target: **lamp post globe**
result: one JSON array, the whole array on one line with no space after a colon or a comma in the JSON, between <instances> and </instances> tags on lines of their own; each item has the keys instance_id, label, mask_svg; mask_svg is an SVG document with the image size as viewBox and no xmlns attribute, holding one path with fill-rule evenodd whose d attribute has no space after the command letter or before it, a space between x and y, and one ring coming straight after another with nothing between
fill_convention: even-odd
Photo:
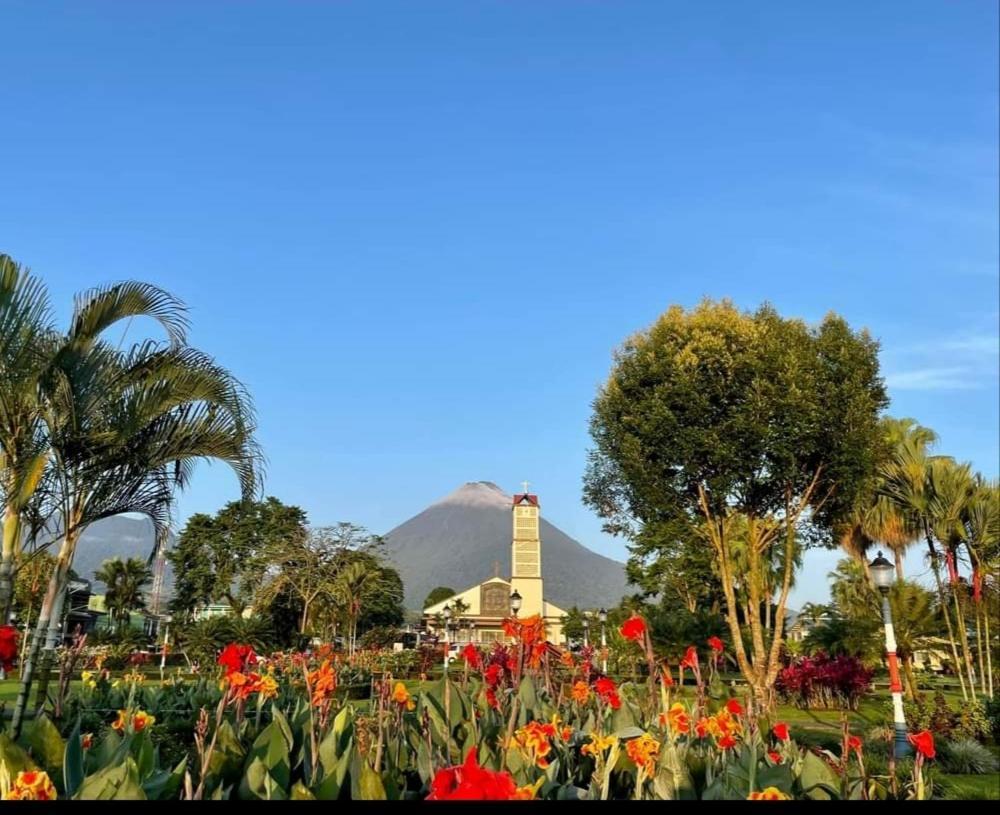
<instances>
[{"instance_id":1,"label":"lamp post globe","mask_svg":"<svg viewBox=\"0 0 1000 815\"><path fill-rule=\"evenodd\" d=\"M510 606L514 617L516 617L522 605L522 597L515 589L510 598Z\"/></svg>"},{"instance_id":2,"label":"lamp post globe","mask_svg":"<svg viewBox=\"0 0 1000 815\"><path fill-rule=\"evenodd\" d=\"M875 586L883 593L887 593L892 585L895 569L893 564L883 556L883 552L879 551L876 558L869 565L869 569Z\"/></svg>"},{"instance_id":3,"label":"lamp post globe","mask_svg":"<svg viewBox=\"0 0 1000 815\"><path fill-rule=\"evenodd\" d=\"M899 759L913 752L909 741L902 700L902 686L900 681L893 622L889 600L889 594L893 581L894 565L879 551L876 558L869 564L869 571L873 582L882 595L881 601L887 660L890 678L890 689L893 705L894 735L894 756Z\"/></svg>"}]
</instances>

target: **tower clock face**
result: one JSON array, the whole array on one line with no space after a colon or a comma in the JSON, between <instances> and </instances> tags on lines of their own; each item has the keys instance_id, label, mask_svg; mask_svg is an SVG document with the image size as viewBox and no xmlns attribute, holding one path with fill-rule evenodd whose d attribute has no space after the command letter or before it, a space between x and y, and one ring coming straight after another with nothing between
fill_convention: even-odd
<instances>
[{"instance_id":1,"label":"tower clock face","mask_svg":"<svg viewBox=\"0 0 1000 815\"><path fill-rule=\"evenodd\" d=\"M482 616L491 616L506 617L509 612L509 599L508 588L503 584L495 583L481 586L480 608Z\"/></svg>"}]
</instances>

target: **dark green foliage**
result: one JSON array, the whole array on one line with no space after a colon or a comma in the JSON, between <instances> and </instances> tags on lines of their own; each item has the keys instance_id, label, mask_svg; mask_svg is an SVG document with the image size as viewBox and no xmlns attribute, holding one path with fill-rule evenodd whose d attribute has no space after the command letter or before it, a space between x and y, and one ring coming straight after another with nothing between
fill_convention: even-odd
<instances>
[{"instance_id":1,"label":"dark green foliage","mask_svg":"<svg viewBox=\"0 0 1000 815\"><path fill-rule=\"evenodd\" d=\"M457 593L450 587L440 586L435 588L429 593L424 601L422 608L426 608L450 597Z\"/></svg>"},{"instance_id":2,"label":"dark green foliage","mask_svg":"<svg viewBox=\"0 0 1000 815\"><path fill-rule=\"evenodd\" d=\"M382 565L372 565L381 573L380 591L372 596L363 607L358 623L359 630L364 631L374 628L393 628L403 624L405 616L403 605L404 587L398 572L393 567Z\"/></svg>"},{"instance_id":3,"label":"dark green foliage","mask_svg":"<svg viewBox=\"0 0 1000 815\"><path fill-rule=\"evenodd\" d=\"M174 549L168 554L176 576L171 612L182 617L190 615L197 606L225 599L237 614L246 608L259 584L264 566L259 555L268 545L305 533L306 513L298 507L286 505L274 497L269 497L260 502L230 502L214 516L198 513L189 519Z\"/></svg>"}]
</instances>

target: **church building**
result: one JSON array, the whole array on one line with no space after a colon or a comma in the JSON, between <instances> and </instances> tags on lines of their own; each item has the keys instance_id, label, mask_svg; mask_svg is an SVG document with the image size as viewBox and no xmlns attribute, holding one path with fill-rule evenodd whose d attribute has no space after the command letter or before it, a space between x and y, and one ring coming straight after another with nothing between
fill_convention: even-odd
<instances>
[{"instance_id":1,"label":"church building","mask_svg":"<svg viewBox=\"0 0 1000 815\"><path fill-rule=\"evenodd\" d=\"M538 496L526 492L513 495L512 513L511 577L509 581L497 576L423 609L424 621L428 631L439 631L447 618L452 626L451 641L486 643L507 640L502 628L502 621L512 615L512 597L519 600L518 618L540 615L544 618L547 640L557 644L564 644L562 620L566 612L544 599L540 531L540 508Z\"/></svg>"}]
</instances>

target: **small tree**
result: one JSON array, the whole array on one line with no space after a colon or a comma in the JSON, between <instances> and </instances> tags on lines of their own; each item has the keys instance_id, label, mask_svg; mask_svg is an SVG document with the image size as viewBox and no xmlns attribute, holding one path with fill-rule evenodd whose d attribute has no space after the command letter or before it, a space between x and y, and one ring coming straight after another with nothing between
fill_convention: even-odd
<instances>
[{"instance_id":1,"label":"small tree","mask_svg":"<svg viewBox=\"0 0 1000 815\"><path fill-rule=\"evenodd\" d=\"M422 608L427 608L451 597L455 595L456 591L452 587L440 586L433 589L427 596L423 604Z\"/></svg>"},{"instance_id":2,"label":"small tree","mask_svg":"<svg viewBox=\"0 0 1000 815\"><path fill-rule=\"evenodd\" d=\"M131 612L145 608L144 587L151 582L153 575L146 562L140 558L130 558L126 560L119 558L104 560L100 568L94 572L95 578L106 585L105 602L116 628L120 631L127 626Z\"/></svg>"},{"instance_id":3,"label":"small tree","mask_svg":"<svg viewBox=\"0 0 1000 815\"><path fill-rule=\"evenodd\" d=\"M826 528L843 516L873 475L879 447L878 418L887 401L878 366L877 343L864 332L854 333L841 318L831 314L813 329L800 320L782 319L770 305L748 314L725 302L706 301L691 311L673 306L647 330L631 337L617 353L611 375L596 397L590 430L594 442L584 483L584 500L606 520L606 529L644 543L659 538L662 547L672 548L674 536L660 531L684 523L709 546L719 577L736 660L759 703L767 704L780 665L785 609L799 546L797 526L803 516ZM768 643L762 617L772 589L777 593L774 625ZM736 538L742 539L745 571L736 573ZM780 562L780 572L769 589L768 566ZM739 581L747 594L744 610L736 596Z\"/></svg>"}]
</instances>

